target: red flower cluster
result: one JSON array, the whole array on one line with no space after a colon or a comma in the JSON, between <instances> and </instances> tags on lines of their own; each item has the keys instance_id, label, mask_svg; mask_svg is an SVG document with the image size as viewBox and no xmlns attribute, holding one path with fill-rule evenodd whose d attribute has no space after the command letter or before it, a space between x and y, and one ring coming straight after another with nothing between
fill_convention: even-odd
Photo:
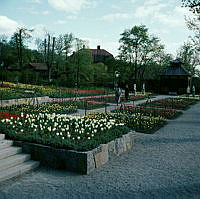
<instances>
[{"instance_id":1,"label":"red flower cluster","mask_svg":"<svg viewBox=\"0 0 200 199\"><path fill-rule=\"evenodd\" d=\"M11 114L7 112L0 112L0 120L5 119L11 119L11 117L15 119L18 118L20 118L20 116L16 114Z\"/></svg>"},{"instance_id":2,"label":"red flower cluster","mask_svg":"<svg viewBox=\"0 0 200 199\"><path fill-rule=\"evenodd\" d=\"M10 85L8 84L1 84L1 87L10 87Z\"/></svg>"}]
</instances>

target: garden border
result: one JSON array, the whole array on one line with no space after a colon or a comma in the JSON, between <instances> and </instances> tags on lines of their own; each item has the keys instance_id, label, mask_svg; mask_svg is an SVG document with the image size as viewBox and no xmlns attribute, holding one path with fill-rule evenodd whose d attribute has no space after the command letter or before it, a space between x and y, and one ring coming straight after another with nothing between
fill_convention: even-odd
<instances>
[{"instance_id":1,"label":"garden border","mask_svg":"<svg viewBox=\"0 0 200 199\"><path fill-rule=\"evenodd\" d=\"M22 152L31 154L31 159L39 161L41 165L57 169L64 169L76 172L83 174L88 174L115 157L131 149L134 145L135 136L134 131L130 131L130 132L126 134L121 137L109 142L106 144L102 144L96 148L92 150L85 152L79 152L72 150L58 149L48 146L20 141L14 141L14 145L22 147Z\"/></svg>"},{"instance_id":2,"label":"garden border","mask_svg":"<svg viewBox=\"0 0 200 199\"><path fill-rule=\"evenodd\" d=\"M25 98L13 99L5 100L1 100L1 105L2 107L7 106L17 105L24 104L28 104L28 103L32 104L37 103L37 100L40 104L41 102L39 101L48 101L49 99L49 97L47 96L43 96L41 97Z\"/></svg>"}]
</instances>

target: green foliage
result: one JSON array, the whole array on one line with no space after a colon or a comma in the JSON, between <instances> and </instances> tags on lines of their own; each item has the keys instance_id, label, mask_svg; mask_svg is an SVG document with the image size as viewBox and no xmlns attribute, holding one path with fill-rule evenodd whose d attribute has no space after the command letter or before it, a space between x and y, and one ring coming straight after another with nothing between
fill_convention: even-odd
<instances>
[{"instance_id":1,"label":"green foliage","mask_svg":"<svg viewBox=\"0 0 200 199\"><path fill-rule=\"evenodd\" d=\"M26 104L16 105L1 107L1 110L6 111L8 111L14 113L21 113L21 112L30 114L31 113L48 113L65 114L71 114L77 112L77 106L75 105L71 102L65 103L53 102L51 103L43 103L35 105L30 105Z\"/></svg>"},{"instance_id":2,"label":"green foliage","mask_svg":"<svg viewBox=\"0 0 200 199\"><path fill-rule=\"evenodd\" d=\"M140 107L129 106L125 107L122 109L116 109L111 112L114 112L121 113L129 115L139 115L153 117L161 117L167 119L173 119L180 115L181 113L182 112L171 109L155 108L150 107L146 107L146 104L142 104L144 105Z\"/></svg>"},{"instance_id":3,"label":"green foliage","mask_svg":"<svg viewBox=\"0 0 200 199\"><path fill-rule=\"evenodd\" d=\"M200 4L199 0L182 0L182 6L187 7L189 7L192 12L195 13L199 14L200 12Z\"/></svg>"},{"instance_id":4,"label":"green foliage","mask_svg":"<svg viewBox=\"0 0 200 199\"><path fill-rule=\"evenodd\" d=\"M107 118L103 119L95 119L79 117L70 117L62 114L49 114L45 113L31 114L22 114L14 117L14 115L8 113L4 113L2 117L5 119L0 120L0 130L4 133L9 137L13 139L31 142L53 146L53 147L69 149L84 151L93 149L101 144L106 143L129 132L129 129L122 124L112 119ZM5 118L5 116L10 118L10 119ZM12 115L12 120L10 117Z\"/></svg>"},{"instance_id":5,"label":"green foliage","mask_svg":"<svg viewBox=\"0 0 200 199\"><path fill-rule=\"evenodd\" d=\"M141 25L139 26L134 26L133 28L125 30L121 35L121 37L119 41L121 45L119 49L120 53L119 58L124 61L128 63L129 63L129 70L126 71L129 73L125 74L130 78L128 79L133 79L135 80L134 84L138 79L142 81L145 77L145 73L149 73L151 71L147 71L147 70L150 66L160 62L165 55L164 51L164 47L160 42L160 41L157 37L153 36L148 33L148 29L145 25ZM153 74L153 70L151 74Z\"/></svg>"},{"instance_id":6,"label":"green foliage","mask_svg":"<svg viewBox=\"0 0 200 199\"><path fill-rule=\"evenodd\" d=\"M193 75L195 74L195 68L199 63L199 62L196 58L196 54L195 47L192 42L188 42L190 41L186 42L180 47L178 54L178 57L181 58L184 64L184 68L187 70Z\"/></svg>"},{"instance_id":7,"label":"green foliage","mask_svg":"<svg viewBox=\"0 0 200 199\"><path fill-rule=\"evenodd\" d=\"M54 147L57 148L72 150L81 151L88 151L93 149L97 147L101 144L105 144L117 138L122 137L122 135L127 134L130 130L129 128L125 127L121 127L109 129L109 130L102 133L98 136L94 137L94 139L90 140L84 140L83 142L79 143L73 142L69 140L61 140L57 138L48 138L30 135L25 135L21 133L17 133L13 131L9 131L9 130L5 128L5 126L0 125L0 128L1 132L5 133L8 138L13 139L18 141L22 141L34 143L41 144Z\"/></svg>"}]
</instances>

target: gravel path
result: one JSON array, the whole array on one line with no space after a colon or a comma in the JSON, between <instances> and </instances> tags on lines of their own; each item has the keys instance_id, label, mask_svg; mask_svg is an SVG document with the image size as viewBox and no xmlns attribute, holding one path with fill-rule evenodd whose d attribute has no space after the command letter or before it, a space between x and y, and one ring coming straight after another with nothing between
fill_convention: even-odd
<instances>
[{"instance_id":1,"label":"gravel path","mask_svg":"<svg viewBox=\"0 0 200 199\"><path fill-rule=\"evenodd\" d=\"M21 177L0 184L0 199L52 199L85 198L89 199L98 198L125 199L129 198L146 199L187 199L200 198L200 102L194 105L176 120L171 121L164 127L152 135L148 135L136 133L136 145L132 150L118 157L104 165L88 175L81 175L70 172L50 169L42 167L35 171L26 174Z\"/></svg>"}]
</instances>

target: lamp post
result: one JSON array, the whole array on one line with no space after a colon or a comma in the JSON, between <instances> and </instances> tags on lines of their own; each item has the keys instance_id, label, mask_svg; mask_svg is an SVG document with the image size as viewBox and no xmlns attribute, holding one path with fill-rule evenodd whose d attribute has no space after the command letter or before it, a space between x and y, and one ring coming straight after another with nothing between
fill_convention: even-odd
<instances>
[{"instance_id":1,"label":"lamp post","mask_svg":"<svg viewBox=\"0 0 200 199\"><path fill-rule=\"evenodd\" d=\"M120 72L119 71L115 71L115 81L114 85L115 83L114 88L117 88L119 86L119 82Z\"/></svg>"},{"instance_id":2,"label":"lamp post","mask_svg":"<svg viewBox=\"0 0 200 199\"><path fill-rule=\"evenodd\" d=\"M2 82L1 83L1 88L3 85L3 72L4 62L2 60L1 67L1 78Z\"/></svg>"}]
</instances>

